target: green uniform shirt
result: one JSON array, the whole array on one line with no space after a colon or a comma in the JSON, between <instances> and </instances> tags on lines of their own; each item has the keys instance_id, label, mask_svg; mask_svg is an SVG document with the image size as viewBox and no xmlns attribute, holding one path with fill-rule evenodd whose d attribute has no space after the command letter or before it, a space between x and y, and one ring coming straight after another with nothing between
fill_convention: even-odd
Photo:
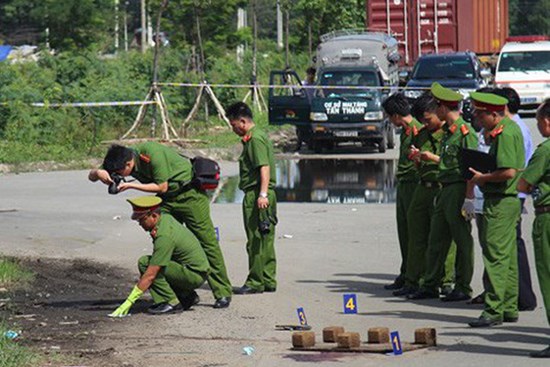
<instances>
[{"instance_id":1,"label":"green uniform shirt","mask_svg":"<svg viewBox=\"0 0 550 367\"><path fill-rule=\"evenodd\" d=\"M525 163L524 152L523 136L519 127L514 121L506 117L491 131L489 154L495 157L497 169L503 169L512 168L518 170L515 176L511 179L504 182L488 182L480 187L481 191L485 194L499 194L512 196L517 195L517 182L519 179L519 170L523 168Z\"/></svg>"},{"instance_id":2,"label":"green uniform shirt","mask_svg":"<svg viewBox=\"0 0 550 367\"><path fill-rule=\"evenodd\" d=\"M422 124L417 120L413 118L411 122L407 127L403 129L400 135L400 150L397 171L396 175L399 181L405 182L406 181L418 181L418 173L413 162L408 158L409 151L413 136L414 133L422 128Z\"/></svg>"},{"instance_id":3,"label":"green uniform shirt","mask_svg":"<svg viewBox=\"0 0 550 367\"><path fill-rule=\"evenodd\" d=\"M209 269L208 261L205 253L196 237L185 227L178 222L168 213L162 213L156 226L151 233L153 240L154 249L149 264L165 267L172 261L179 263L194 271L201 273L207 273Z\"/></svg>"},{"instance_id":4,"label":"green uniform shirt","mask_svg":"<svg viewBox=\"0 0 550 367\"><path fill-rule=\"evenodd\" d=\"M133 149L136 155L134 159L135 163L134 170L130 174L142 183L153 183L160 184L168 181L168 192L164 195L169 195L177 192L181 185L189 183L192 179L193 174L191 162L187 159L179 154L173 149L156 142L147 142L136 145Z\"/></svg>"},{"instance_id":5,"label":"green uniform shirt","mask_svg":"<svg viewBox=\"0 0 550 367\"><path fill-rule=\"evenodd\" d=\"M448 183L464 181L461 173L460 164L460 152L462 148L477 149L478 143L478 139L476 134L468 123L467 123L460 117L450 128L446 123L443 128L445 133L443 138L442 143L439 167L438 180L443 183Z\"/></svg>"},{"instance_id":6,"label":"green uniform shirt","mask_svg":"<svg viewBox=\"0 0 550 367\"><path fill-rule=\"evenodd\" d=\"M440 155L442 137L444 132L440 129L434 132L431 132L424 127L419 131L417 135L412 137L412 145L413 145L422 151L428 151L437 155ZM424 181L429 181L433 182L437 181L438 169L438 164L430 161L421 161L417 168L420 179Z\"/></svg>"},{"instance_id":7,"label":"green uniform shirt","mask_svg":"<svg viewBox=\"0 0 550 367\"><path fill-rule=\"evenodd\" d=\"M530 160L521 177L530 184L534 186L532 193L535 208L536 206L546 206L550 205L550 139L548 139L538 146Z\"/></svg>"},{"instance_id":8,"label":"green uniform shirt","mask_svg":"<svg viewBox=\"0 0 550 367\"><path fill-rule=\"evenodd\" d=\"M239 159L240 179L239 188L244 191L256 188L259 189L261 181L260 172L260 167L265 166L270 166L270 177L269 188L274 188L276 183L275 176L275 169L273 149L271 142L263 131L256 126L254 126L242 140L243 150Z\"/></svg>"}]
</instances>

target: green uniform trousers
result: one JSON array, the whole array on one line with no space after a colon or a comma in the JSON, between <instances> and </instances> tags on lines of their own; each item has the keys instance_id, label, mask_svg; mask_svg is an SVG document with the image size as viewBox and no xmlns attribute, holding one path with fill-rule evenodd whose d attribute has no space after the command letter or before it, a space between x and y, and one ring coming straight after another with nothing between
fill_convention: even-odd
<instances>
[{"instance_id":1,"label":"green uniform trousers","mask_svg":"<svg viewBox=\"0 0 550 367\"><path fill-rule=\"evenodd\" d=\"M228 277L223 255L220 248L210 214L210 203L208 197L205 193L193 188L185 191L173 198L168 199L164 201L161 207L162 211L170 213L177 221L185 224L188 229L192 232L199 241L207 257L210 267L210 271L207 280L215 298L219 299L223 297L231 297L232 293L232 287Z\"/></svg>"},{"instance_id":2,"label":"green uniform trousers","mask_svg":"<svg viewBox=\"0 0 550 367\"><path fill-rule=\"evenodd\" d=\"M202 274L188 269L185 265L172 261L167 266L162 267L149 290L155 304L166 302L172 304L177 304L178 298L189 296L193 290L201 286L206 279L206 273ZM143 275L148 267L151 256L142 256L138 262L139 274Z\"/></svg>"},{"instance_id":3,"label":"green uniform trousers","mask_svg":"<svg viewBox=\"0 0 550 367\"><path fill-rule=\"evenodd\" d=\"M550 325L550 213L544 213L536 216L533 226L532 234L535 256L536 267L541 291L545 306L547 319Z\"/></svg>"},{"instance_id":4,"label":"green uniform trousers","mask_svg":"<svg viewBox=\"0 0 550 367\"><path fill-rule=\"evenodd\" d=\"M428 188L421 184L418 184L415 190L407 213L408 231L408 235L407 264L405 274L405 286L412 288L419 288L426 271L426 254L429 237L431 220L434 210L434 201L440 189L437 187ZM456 252L455 247L451 247L447 259L445 268L446 270L445 276L440 280L445 284L451 284L454 278L454 264Z\"/></svg>"},{"instance_id":5,"label":"green uniform trousers","mask_svg":"<svg viewBox=\"0 0 550 367\"><path fill-rule=\"evenodd\" d=\"M402 261L400 268L400 273L398 277L399 280L404 280L407 266L407 258L408 254L407 250L409 241L408 230L407 212L411 204L414 192L418 184L416 181L404 181L402 182L398 182L396 189L396 217L398 236L399 243Z\"/></svg>"},{"instance_id":6,"label":"green uniform trousers","mask_svg":"<svg viewBox=\"0 0 550 367\"><path fill-rule=\"evenodd\" d=\"M520 216L520 205L518 197L510 196L495 198L485 194L483 211L484 216L481 236L484 240L483 256L485 268L488 276L488 286L485 297L485 306L482 316L494 320L502 320L504 316L509 317L518 317L518 265L517 258L516 225Z\"/></svg>"},{"instance_id":7,"label":"green uniform trousers","mask_svg":"<svg viewBox=\"0 0 550 367\"><path fill-rule=\"evenodd\" d=\"M276 260L274 243L275 235L275 225L271 224L269 233L262 235L259 231L260 212L257 205L257 200L260 193L255 190L245 191L242 209L245 229L247 237L247 243L246 247L249 261L249 273L245 285L246 286L259 291L263 291L267 288L274 290L277 286L276 277ZM271 216L276 216L276 198L275 193L271 188L268 192L269 207L268 210Z\"/></svg>"},{"instance_id":8,"label":"green uniform trousers","mask_svg":"<svg viewBox=\"0 0 550 367\"><path fill-rule=\"evenodd\" d=\"M465 220L461 213L462 206L465 198L466 182L460 182L444 185L437 197L434 212L432 217L426 260L427 270L423 288L435 292L439 286L446 269L446 261L453 239L456 244L455 289L469 295L473 292L470 285L474 271L474 246L470 221Z\"/></svg>"}]
</instances>

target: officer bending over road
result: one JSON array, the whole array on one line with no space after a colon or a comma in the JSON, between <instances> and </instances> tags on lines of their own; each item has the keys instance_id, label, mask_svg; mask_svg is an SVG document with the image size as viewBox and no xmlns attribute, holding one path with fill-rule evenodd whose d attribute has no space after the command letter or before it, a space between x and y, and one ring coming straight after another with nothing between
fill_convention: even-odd
<instances>
[{"instance_id":1,"label":"officer bending over road","mask_svg":"<svg viewBox=\"0 0 550 367\"><path fill-rule=\"evenodd\" d=\"M160 213L161 198L153 196L143 196L127 200L133 207L132 219L138 221L140 226L151 235L154 248L151 256L144 256L139 259L138 266L141 277L125 302L108 316L113 317L121 317L126 316L133 305L148 288L155 304L149 308L148 312L155 315L166 314L188 309L198 302L198 297L194 289L199 287L205 282L209 268L207 258L198 241L189 230L176 221L169 213Z\"/></svg>"},{"instance_id":2,"label":"officer bending over road","mask_svg":"<svg viewBox=\"0 0 550 367\"><path fill-rule=\"evenodd\" d=\"M239 188L244 191L243 210L244 225L247 237L247 251L249 259L249 272L246 282L236 293L241 294L250 294L266 292L275 292L277 287L276 274L276 261L274 244L276 219L276 196L274 191L275 183L275 167L273 149L271 142L265 133L254 123L251 110L245 103L239 102L232 105L225 112L235 133L242 137L243 150L239 159L240 179Z\"/></svg>"},{"instance_id":3,"label":"officer bending over road","mask_svg":"<svg viewBox=\"0 0 550 367\"><path fill-rule=\"evenodd\" d=\"M155 142L146 142L130 148L118 145L111 146L105 157L102 168L98 169L92 169L89 174L89 179L94 182L99 180L107 185L112 185L114 173L124 177L133 176L140 182L120 182L117 188L119 192L131 189L157 194L162 200L161 209L163 213L170 213L179 223L184 223L199 241L208 259L211 271L208 277L208 283L215 297L214 308L227 308L230 304L232 291L232 287L228 278L224 260L210 215L210 204L207 194L192 184L193 174L191 162L173 149Z\"/></svg>"},{"instance_id":4,"label":"officer bending over road","mask_svg":"<svg viewBox=\"0 0 550 367\"><path fill-rule=\"evenodd\" d=\"M532 234L537 273L546 311L547 320L550 324L550 138L550 100L545 101L536 112L537 126L541 135L547 139L537 147L528 165L522 174L517 187L519 191L532 194L536 216L533 225ZM530 353L530 356L534 358L550 358L550 345L543 350Z\"/></svg>"}]
</instances>

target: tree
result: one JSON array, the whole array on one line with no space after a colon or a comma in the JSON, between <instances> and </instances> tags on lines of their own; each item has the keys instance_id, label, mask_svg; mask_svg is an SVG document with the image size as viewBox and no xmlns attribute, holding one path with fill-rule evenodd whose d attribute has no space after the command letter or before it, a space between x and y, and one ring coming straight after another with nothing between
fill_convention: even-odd
<instances>
[{"instance_id":1,"label":"tree","mask_svg":"<svg viewBox=\"0 0 550 367\"><path fill-rule=\"evenodd\" d=\"M550 12L550 0L510 0L509 3L510 29L510 35L550 35L550 18L547 16Z\"/></svg>"}]
</instances>

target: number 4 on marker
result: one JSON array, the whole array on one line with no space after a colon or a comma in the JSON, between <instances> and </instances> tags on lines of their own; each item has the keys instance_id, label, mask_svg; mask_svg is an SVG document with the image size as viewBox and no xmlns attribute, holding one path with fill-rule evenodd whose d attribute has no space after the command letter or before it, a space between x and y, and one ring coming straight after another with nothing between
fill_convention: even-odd
<instances>
[{"instance_id":1,"label":"number 4 on marker","mask_svg":"<svg viewBox=\"0 0 550 367\"><path fill-rule=\"evenodd\" d=\"M344 313L347 314L356 314L357 312L357 305L356 294L344 294Z\"/></svg>"}]
</instances>

